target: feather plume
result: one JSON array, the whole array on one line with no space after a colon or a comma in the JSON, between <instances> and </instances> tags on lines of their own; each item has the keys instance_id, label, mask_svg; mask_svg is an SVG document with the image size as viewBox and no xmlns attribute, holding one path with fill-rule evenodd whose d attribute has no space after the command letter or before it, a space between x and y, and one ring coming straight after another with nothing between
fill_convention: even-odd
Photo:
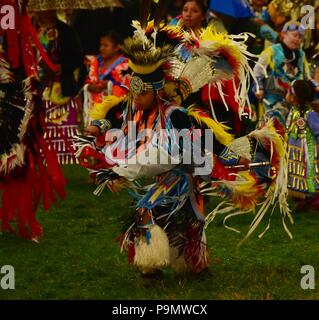
<instances>
[{"instance_id":1,"label":"feather plume","mask_svg":"<svg viewBox=\"0 0 319 320\"><path fill-rule=\"evenodd\" d=\"M160 22L155 26L154 20L151 21L150 20L145 31L146 36L149 36L153 38L154 46L162 46L166 44L170 44L174 47L178 46L185 42L185 32L181 27L177 26L172 26L168 25L163 22Z\"/></svg>"},{"instance_id":2,"label":"feather plume","mask_svg":"<svg viewBox=\"0 0 319 320\"><path fill-rule=\"evenodd\" d=\"M216 72L221 74L211 81L215 83L219 90L221 97L223 97L222 89L220 81L223 80L238 80L238 86L235 87L235 99L239 105L239 110L238 110L240 117L242 114L245 106L250 107L250 102L248 98L248 91L250 87L250 77L257 83L257 82L252 69L249 63L252 58L258 57L248 52L246 42L250 36L254 37L255 36L247 33L245 33L238 35L229 35L225 33L218 33L211 27L204 29L200 37L201 40L199 48L194 51L200 55L204 54L213 57L223 57L227 62L227 68L231 68L232 72L227 71L223 65L214 64ZM227 107L225 100L224 102Z\"/></svg>"},{"instance_id":3,"label":"feather plume","mask_svg":"<svg viewBox=\"0 0 319 320\"><path fill-rule=\"evenodd\" d=\"M210 214L206 217L206 225L212 222L217 214L227 214L224 220L224 224L229 218L251 212L255 213L254 218L250 225L248 232L240 244L248 238L257 229L260 224L269 213L269 221L263 232L259 234L260 239L269 229L271 218L277 205L279 205L282 221L283 228L291 239L292 235L287 226L286 222L287 218L292 225L294 222L287 201L288 192L287 185L287 148L286 143L282 136L277 132L271 120L262 128L254 131L247 136L256 139L264 148L270 150L270 160L272 165L275 169L276 174L273 179L270 185L257 181L254 176L247 172L241 172L236 175L236 180L232 181L224 180L214 181L210 188L203 189L202 193L207 195L231 197L232 201L219 206ZM261 204L256 204L261 195L264 199ZM238 232L236 229L227 228ZM242 143L240 141L239 148Z\"/></svg>"},{"instance_id":4,"label":"feather plume","mask_svg":"<svg viewBox=\"0 0 319 320\"><path fill-rule=\"evenodd\" d=\"M148 41L144 43L141 39L131 38L127 38L124 42L122 49L124 53L130 60L130 66L134 69L134 65L142 67L149 67L154 66L154 70L155 70L162 65L162 63L166 62L171 55L173 51L172 46L168 45L161 47L155 48L152 43Z\"/></svg>"},{"instance_id":5,"label":"feather plume","mask_svg":"<svg viewBox=\"0 0 319 320\"><path fill-rule=\"evenodd\" d=\"M188 115L193 118L194 118L197 123L201 125L205 124L204 125L211 129L215 136L218 141L226 146L230 144L234 139L233 135L226 131L231 129L223 124L212 119L205 113L202 111L192 106L188 108Z\"/></svg>"},{"instance_id":6,"label":"feather plume","mask_svg":"<svg viewBox=\"0 0 319 320\"><path fill-rule=\"evenodd\" d=\"M287 217L292 225L294 222L287 200L288 194L288 181L287 163L288 159L287 150L287 144L283 137L278 133L273 125L273 123L270 119L262 129L253 131L249 136L255 138L260 143L267 146L270 148L271 154L271 162L276 172L276 176L265 196L266 200L256 214L255 218L251 224L250 228L244 240L250 236L258 226L262 220L269 208L273 206L272 213L276 205L278 204L282 218L282 223L285 230L289 237L292 238L292 235L287 226L285 221ZM265 230L259 237L263 236L270 226L270 220Z\"/></svg>"}]
</instances>

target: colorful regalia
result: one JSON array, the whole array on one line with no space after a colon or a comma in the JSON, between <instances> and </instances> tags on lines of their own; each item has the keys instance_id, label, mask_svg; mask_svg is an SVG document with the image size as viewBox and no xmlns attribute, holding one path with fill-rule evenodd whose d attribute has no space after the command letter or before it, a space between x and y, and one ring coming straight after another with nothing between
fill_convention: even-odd
<instances>
[{"instance_id":1,"label":"colorful regalia","mask_svg":"<svg viewBox=\"0 0 319 320\"><path fill-rule=\"evenodd\" d=\"M319 191L319 114L312 109L310 105L308 105L301 109L297 106L292 107L287 123L288 145L288 154L289 158L288 163L288 187L292 196L299 198L305 198L310 196Z\"/></svg>"},{"instance_id":2,"label":"colorful regalia","mask_svg":"<svg viewBox=\"0 0 319 320\"><path fill-rule=\"evenodd\" d=\"M183 107L183 102L193 93L210 83L222 94L222 82L238 80L239 84L234 90L239 115L243 112L247 98L246 93L249 76L249 67L243 41L238 43L224 34L215 34L211 29L207 29L202 44L177 28L166 26L155 19L154 23L134 22L135 35L125 41L124 52L133 71L129 94L121 98L109 97L102 103L94 107L92 114L96 119L94 125L106 132L105 144L102 149L96 145L94 137L78 137L76 142L77 152L81 165L87 168L98 184L95 194L99 194L105 186L114 192L127 187L135 201L135 217L128 229L119 238L121 250L127 252L129 261L144 273L151 273L168 265L177 271L191 270L199 273L208 266L208 258L205 229L217 214L240 214L255 211L260 197L264 199L256 215L248 235L254 231L270 207L279 202L282 214L291 218L286 201L287 190L284 186L286 179L286 151L284 141L271 122L264 127L239 140L234 140L227 127L214 119L206 112L195 106ZM145 92L153 92L159 102L150 110L140 110L133 97ZM205 218L203 194L227 198ZM253 167L261 166L265 168L252 173L247 170L241 173L236 166L241 156L251 160ZM212 134L226 149L219 157L213 153ZM184 55L172 50L172 46L190 54ZM147 178L148 185L143 185L142 178ZM204 145L201 134L204 130L205 134ZM157 45L165 37L162 47ZM182 132L185 139L179 139Z\"/></svg>"},{"instance_id":3,"label":"colorful regalia","mask_svg":"<svg viewBox=\"0 0 319 320\"><path fill-rule=\"evenodd\" d=\"M52 62L61 66L61 72L47 78L46 70L40 69L40 78L46 87L43 93L43 99L46 110L46 120L48 131L46 138L52 141L54 148L58 155L61 164L66 164L75 163L74 151L72 145L72 137L78 133L78 121L77 117L78 107L78 103L76 97L79 91L79 74L82 61L81 47L76 34L72 28L58 19L54 25L45 26L41 26L38 31L38 36L40 41Z\"/></svg>"},{"instance_id":4,"label":"colorful regalia","mask_svg":"<svg viewBox=\"0 0 319 320\"><path fill-rule=\"evenodd\" d=\"M104 163L104 169L90 169L91 173L96 175L96 179L99 184L98 192L106 185L113 191L120 187L126 186L132 189L131 193L136 202L136 208L135 221L130 227L120 238L121 249L128 252L129 261L139 268L144 273L150 273L169 265L176 269L188 268L198 273L207 267L208 260L205 235L204 231L205 219L203 211L203 200L199 190L199 180L193 174L181 165L180 155L183 149L175 136L181 129L185 129L190 135L192 126L185 109L158 96L159 104L146 111L138 110L129 96L124 103L123 121L121 126L124 134L111 145L106 145L103 150L105 159L100 157L100 161ZM157 90L164 90L163 67L173 53L172 46L156 47L146 38L141 40L138 36L125 41L124 51L130 59L130 66L134 73L132 77L130 87L132 92L152 91L157 97ZM88 163L84 161L94 155L94 151L87 149L86 142L82 145L78 142L80 159L84 167ZM138 184L137 180L145 177L154 179L150 185L143 187ZM131 130L129 126L133 123L137 131L137 136L130 141ZM158 157L165 162L157 162Z\"/></svg>"},{"instance_id":5,"label":"colorful regalia","mask_svg":"<svg viewBox=\"0 0 319 320\"><path fill-rule=\"evenodd\" d=\"M288 114L288 109L284 102L285 96L291 84L295 80L306 79L310 79L310 72L305 53L301 48L297 50L290 50L282 43L278 43L267 48L261 55L254 69L255 75L258 81L259 89L265 91L264 103L266 115L268 118L277 117L284 126L286 118Z\"/></svg>"},{"instance_id":6,"label":"colorful regalia","mask_svg":"<svg viewBox=\"0 0 319 320\"><path fill-rule=\"evenodd\" d=\"M0 75L0 185L1 204L0 213L1 231L18 232L22 237L36 241L42 235L42 227L35 217L38 206L41 200L45 211L49 209L52 203L56 201L56 194L61 197L65 196L64 188L66 183L57 160L57 156L43 136L47 131L41 97L40 85L37 74L37 61L33 49L37 49L43 60L53 71L57 67L51 63L37 39L35 31L32 26L30 18L25 9L26 1L0 1L1 6L9 4L15 8L15 30L1 30Z\"/></svg>"}]
</instances>

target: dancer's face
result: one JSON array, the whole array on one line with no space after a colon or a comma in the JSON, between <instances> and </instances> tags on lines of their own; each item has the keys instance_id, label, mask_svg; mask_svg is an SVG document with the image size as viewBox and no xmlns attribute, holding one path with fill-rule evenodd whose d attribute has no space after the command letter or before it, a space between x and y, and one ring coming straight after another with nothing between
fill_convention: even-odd
<instances>
[{"instance_id":1,"label":"dancer's face","mask_svg":"<svg viewBox=\"0 0 319 320\"><path fill-rule=\"evenodd\" d=\"M301 33L298 32L300 31L288 31L282 33L282 40L285 45L290 49L293 50L299 49L302 43L303 39L303 37Z\"/></svg>"},{"instance_id":2,"label":"dancer's face","mask_svg":"<svg viewBox=\"0 0 319 320\"><path fill-rule=\"evenodd\" d=\"M145 91L139 94L135 94L133 95L133 99L135 106L137 110L141 110L145 111L146 110L150 110L156 107L157 105L157 99L154 91Z\"/></svg>"},{"instance_id":3,"label":"dancer's face","mask_svg":"<svg viewBox=\"0 0 319 320\"><path fill-rule=\"evenodd\" d=\"M202 10L200 6L198 5L196 1L189 1L184 5L182 13L182 17L185 25L187 29L197 30L197 29L201 28L202 24L206 17L206 15Z\"/></svg>"},{"instance_id":4,"label":"dancer's face","mask_svg":"<svg viewBox=\"0 0 319 320\"><path fill-rule=\"evenodd\" d=\"M112 42L108 37L102 37L100 40L100 53L104 60L105 59L109 59L118 54L120 49L119 48L119 47Z\"/></svg>"}]
</instances>

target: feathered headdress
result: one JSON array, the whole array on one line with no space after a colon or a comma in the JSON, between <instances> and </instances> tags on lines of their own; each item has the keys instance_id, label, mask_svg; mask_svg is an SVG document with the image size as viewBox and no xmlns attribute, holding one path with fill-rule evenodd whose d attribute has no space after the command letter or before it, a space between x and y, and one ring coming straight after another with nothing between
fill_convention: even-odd
<instances>
[{"instance_id":1,"label":"feathered headdress","mask_svg":"<svg viewBox=\"0 0 319 320\"><path fill-rule=\"evenodd\" d=\"M168 4L168 0L140 0L140 21L133 21L132 25L135 29L133 37L126 39L122 48L124 53L129 59L129 66L134 71L134 75L131 80L131 91L134 93L141 93L142 91L159 90L164 88L165 69L167 71L169 61L171 60L174 53L174 48L183 38L183 32L175 27L171 27L162 22ZM156 3L156 8L153 21L151 19L151 13L154 3Z\"/></svg>"},{"instance_id":2,"label":"feathered headdress","mask_svg":"<svg viewBox=\"0 0 319 320\"><path fill-rule=\"evenodd\" d=\"M138 37L132 37L134 38L129 38L124 41L124 45L122 48L124 53L129 59L129 65L132 70L136 73L140 74L145 75L149 74L155 71L165 63L169 59L173 52L173 48L169 45L166 45L162 47L156 47L146 38L144 41Z\"/></svg>"},{"instance_id":3,"label":"feathered headdress","mask_svg":"<svg viewBox=\"0 0 319 320\"><path fill-rule=\"evenodd\" d=\"M229 35L225 33L218 33L213 27L209 27L204 30L200 36L200 44L196 52L197 54L211 57L214 61L215 72L210 83L217 88L222 99L228 110L228 108L222 87L224 81L232 81L235 94L234 99L238 105L238 112L240 116L244 113L244 108L251 105L248 96L249 96L248 92L250 87L250 79L252 78L256 83L258 85L252 69L250 65L250 60L257 57L256 56L248 52L246 43L249 37L254 35L244 33L237 35Z\"/></svg>"},{"instance_id":4,"label":"feathered headdress","mask_svg":"<svg viewBox=\"0 0 319 320\"><path fill-rule=\"evenodd\" d=\"M159 90L163 89L165 84L163 66L168 60L173 53L173 49L169 44L162 47L156 47L147 39L142 39L136 35L134 37L126 39L122 48L123 52L129 59L129 67L133 70L134 74L131 80L130 86L131 92L139 94L145 91Z\"/></svg>"}]
</instances>

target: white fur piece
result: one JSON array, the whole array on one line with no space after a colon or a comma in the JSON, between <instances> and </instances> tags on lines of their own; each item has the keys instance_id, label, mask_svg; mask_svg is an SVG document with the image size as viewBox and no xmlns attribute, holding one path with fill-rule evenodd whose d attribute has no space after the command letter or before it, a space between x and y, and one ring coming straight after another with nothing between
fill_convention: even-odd
<instances>
[{"instance_id":1,"label":"white fur piece","mask_svg":"<svg viewBox=\"0 0 319 320\"><path fill-rule=\"evenodd\" d=\"M111 153L106 153L106 159L114 162L118 162L118 166L112 168L113 171L119 175L131 181L142 178L147 177L153 177L168 171L177 166L180 162L179 156L172 156L161 146L156 146L151 143L148 143L147 147L143 150L134 155L129 159L126 162L125 158L122 164L123 160L118 161L112 157ZM165 160L165 163L160 163L160 160Z\"/></svg>"},{"instance_id":2,"label":"white fur piece","mask_svg":"<svg viewBox=\"0 0 319 320\"><path fill-rule=\"evenodd\" d=\"M136 241L135 246L135 250L134 265L140 269L141 269L143 273L149 273L155 270L160 269L168 265L170 261L170 250L168 237L161 227L156 224L150 228L151 235L150 244L146 242L145 236L140 236Z\"/></svg>"}]
</instances>

